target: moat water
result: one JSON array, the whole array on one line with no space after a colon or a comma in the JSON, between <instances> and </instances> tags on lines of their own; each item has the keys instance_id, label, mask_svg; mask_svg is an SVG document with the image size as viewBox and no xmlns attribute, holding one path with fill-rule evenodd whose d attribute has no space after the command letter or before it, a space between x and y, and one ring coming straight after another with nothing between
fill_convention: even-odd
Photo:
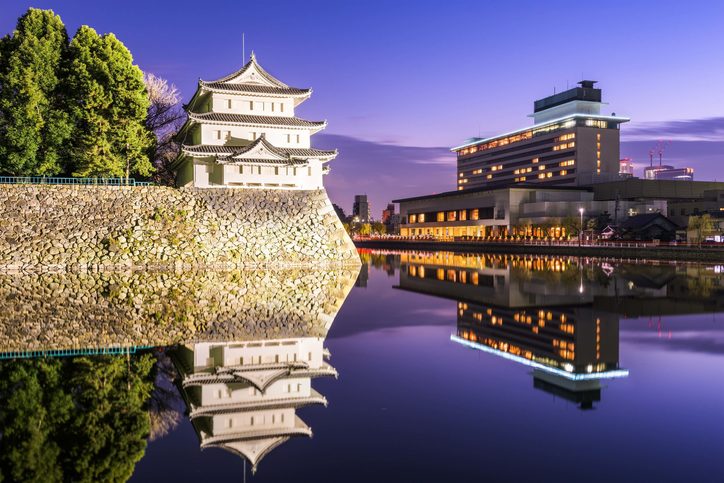
<instances>
[{"instance_id":1,"label":"moat water","mask_svg":"<svg viewBox=\"0 0 724 483\"><path fill-rule=\"evenodd\" d=\"M426 482L520 481L724 481L724 266L686 263L604 260L591 258L420 253L364 252L361 272L240 274L146 277L128 275L90 280L0 278L3 328L0 339L0 481L73 481ZM66 287L42 298L24 298L23 283ZM80 293L97 308L62 310L68 293ZM118 318L118 330L106 324Z\"/></svg>"}]
</instances>

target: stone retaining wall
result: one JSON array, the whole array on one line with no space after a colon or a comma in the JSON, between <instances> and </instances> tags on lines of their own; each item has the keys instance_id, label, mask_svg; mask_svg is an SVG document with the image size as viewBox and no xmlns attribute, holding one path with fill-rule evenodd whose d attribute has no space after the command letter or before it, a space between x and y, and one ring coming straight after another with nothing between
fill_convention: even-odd
<instances>
[{"instance_id":1,"label":"stone retaining wall","mask_svg":"<svg viewBox=\"0 0 724 483\"><path fill-rule=\"evenodd\" d=\"M221 189L178 189L167 187L107 187L40 185L0 185L0 270L90 270L128 268L227 268L277 266L360 265L359 258L324 190L302 191Z\"/></svg>"},{"instance_id":2,"label":"stone retaining wall","mask_svg":"<svg viewBox=\"0 0 724 483\"><path fill-rule=\"evenodd\" d=\"M146 271L108 272L0 273L0 353L140 346L164 346L205 341L236 341L307 337L325 337L338 311L355 282L360 268L307 269L159 272Z\"/></svg>"}]
</instances>

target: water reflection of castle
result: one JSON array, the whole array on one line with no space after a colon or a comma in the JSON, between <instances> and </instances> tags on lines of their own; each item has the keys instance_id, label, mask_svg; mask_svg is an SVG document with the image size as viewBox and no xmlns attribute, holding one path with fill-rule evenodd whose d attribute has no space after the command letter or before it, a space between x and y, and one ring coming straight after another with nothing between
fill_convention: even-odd
<instances>
[{"instance_id":1,"label":"water reflection of castle","mask_svg":"<svg viewBox=\"0 0 724 483\"><path fill-rule=\"evenodd\" d=\"M324 338L305 338L219 343L201 343L185 346L177 350L175 358L181 377L182 392L186 400L189 416L200 440L201 448L218 447L240 455L250 462L254 471L262 458L275 448L294 436L312 436L312 429L295 413L298 408L315 404L327 405L326 398L313 389L311 383L312 378L320 376L337 376L337 371L324 360L330 355L323 347Z\"/></svg>"},{"instance_id":2,"label":"water reflection of castle","mask_svg":"<svg viewBox=\"0 0 724 483\"><path fill-rule=\"evenodd\" d=\"M674 299L685 299L687 311L707 311L722 304L722 298L692 291L689 278L678 272L683 268L670 265L653 266L591 263L576 258L494 255L465 255L440 252L428 254L402 254L398 288L457 300L457 332L450 337L455 342L533 367L534 387L577 403L584 410L600 399L601 380L627 376L628 372L619 367L619 319L623 314L642 315L646 309L656 314L682 304L660 303Z\"/></svg>"}]
</instances>

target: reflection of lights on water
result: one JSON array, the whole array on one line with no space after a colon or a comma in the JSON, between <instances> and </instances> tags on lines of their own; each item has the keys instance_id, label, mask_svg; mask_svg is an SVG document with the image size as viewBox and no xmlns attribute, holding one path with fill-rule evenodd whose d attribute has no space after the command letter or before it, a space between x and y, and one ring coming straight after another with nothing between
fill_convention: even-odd
<instances>
[{"instance_id":1,"label":"reflection of lights on water","mask_svg":"<svg viewBox=\"0 0 724 483\"><path fill-rule=\"evenodd\" d=\"M629 290L633 290L633 289L635 286L634 282L630 281L629 280L628 285Z\"/></svg>"},{"instance_id":2,"label":"reflection of lights on water","mask_svg":"<svg viewBox=\"0 0 724 483\"><path fill-rule=\"evenodd\" d=\"M723 273L724 273L724 266L722 265L716 265L713 267L714 273L718 274Z\"/></svg>"},{"instance_id":3,"label":"reflection of lights on water","mask_svg":"<svg viewBox=\"0 0 724 483\"><path fill-rule=\"evenodd\" d=\"M579 293L583 294L582 293L584 292L584 288L582 283L579 287Z\"/></svg>"}]
</instances>

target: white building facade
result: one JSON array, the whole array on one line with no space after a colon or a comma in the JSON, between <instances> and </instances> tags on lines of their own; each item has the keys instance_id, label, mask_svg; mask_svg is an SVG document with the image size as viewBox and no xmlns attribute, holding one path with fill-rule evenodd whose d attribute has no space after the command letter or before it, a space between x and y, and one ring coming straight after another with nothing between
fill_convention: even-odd
<instances>
[{"instance_id":1,"label":"white building facade","mask_svg":"<svg viewBox=\"0 0 724 483\"><path fill-rule=\"evenodd\" d=\"M220 448L241 456L250 462L254 472L263 457L293 436L312 437L312 430L297 414L297 409L311 405L327 405L327 399L312 387L312 378L327 376L337 377L337 372L326 360L330 353L323 347L324 339L320 337L302 337L298 338L229 342L202 342L181 347L176 351L174 359L181 376L182 394L188 406L189 417L200 441L201 448Z\"/></svg>"},{"instance_id":2,"label":"white building facade","mask_svg":"<svg viewBox=\"0 0 724 483\"><path fill-rule=\"evenodd\" d=\"M176 137L182 145L182 151L174 166L177 172L177 187L212 188L216 187L311 190L323 188L323 175L328 172L327 163L336 157L337 151L311 149L311 136L326 127L326 121L309 121L295 117L295 109L311 96L312 90L291 87L275 78L261 67L252 53L249 61L240 70L214 81L199 81L197 91L185 107L189 118Z\"/></svg>"}]
</instances>

